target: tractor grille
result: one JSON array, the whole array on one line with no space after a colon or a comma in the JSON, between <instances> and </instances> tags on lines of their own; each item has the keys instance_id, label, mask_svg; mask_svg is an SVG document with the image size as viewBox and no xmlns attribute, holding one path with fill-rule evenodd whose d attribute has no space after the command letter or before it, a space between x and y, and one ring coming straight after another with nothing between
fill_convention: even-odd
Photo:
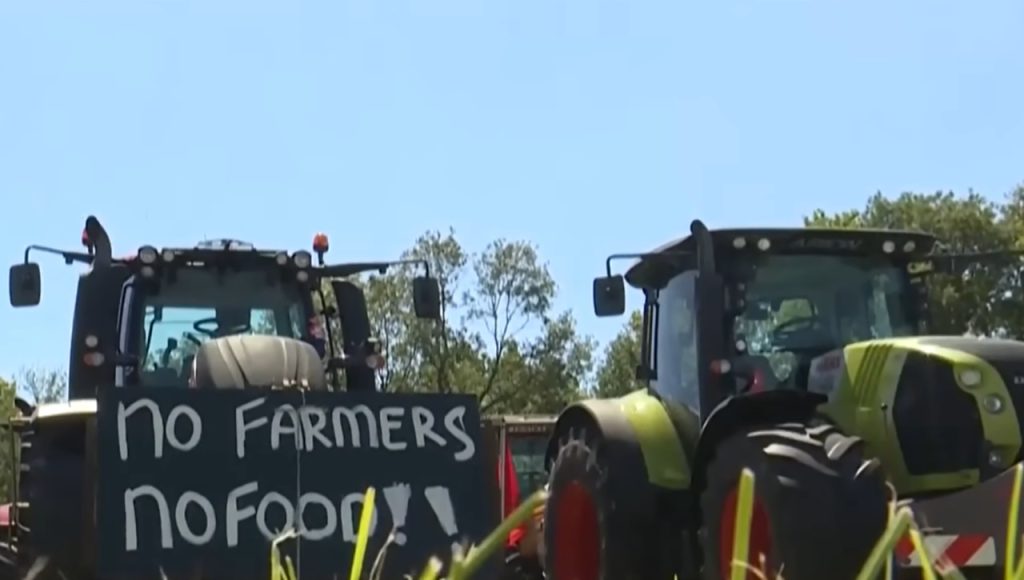
<instances>
[{"instance_id":1,"label":"tractor grille","mask_svg":"<svg viewBox=\"0 0 1024 580\"><path fill-rule=\"evenodd\" d=\"M894 423L905 464L911 475L941 474L985 466L984 437L978 407L973 397L961 390L957 384L952 366L947 361L912 350L907 357L900 376L893 406Z\"/></svg>"}]
</instances>

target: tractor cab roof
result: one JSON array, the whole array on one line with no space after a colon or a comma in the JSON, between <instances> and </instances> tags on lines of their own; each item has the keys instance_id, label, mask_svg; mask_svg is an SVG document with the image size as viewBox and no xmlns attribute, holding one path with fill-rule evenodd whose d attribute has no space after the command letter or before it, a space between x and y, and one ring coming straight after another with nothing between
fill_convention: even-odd
<instances>
[{"instance_id":1,"label":"tractor cab roof","mask_svg":"<svg viewBox=\"0 0 1024 580\"><path fill-rule=\"evenodd\" d=\"M891 256L895 259L919 258L930 254L935 248L937 240L933 235L918 231L874 229L786 228L730 228L709 230L717 264L728 263L738 255L762 252L781 254L879 255ZM625 276L630 285L639 288L660 288L679 271L694 267L696 262L696 239L692 234L658 247L643 257L628 270Z\"/></svg>"}]
</instances>

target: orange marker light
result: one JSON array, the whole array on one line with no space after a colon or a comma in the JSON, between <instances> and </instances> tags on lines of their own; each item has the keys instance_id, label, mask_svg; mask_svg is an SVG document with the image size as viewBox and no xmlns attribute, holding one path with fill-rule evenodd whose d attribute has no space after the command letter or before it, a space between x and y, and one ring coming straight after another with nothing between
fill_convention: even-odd
<instances>
[{"instance_id":1,"label":"orange marker light","mask_svg":"<svg viewBox=\"0 0 1024 580\"><path fill-rule=\"evenodd\" d=\"M329 249L329 241L327 235L323 233L318 233L314 236L313 243L313 248L315 252L320 253L326 253Z\"/></svg>"},{"instance_id":2,"label":"orange marker light","mask_svg":"<svg viewBox=\"0 0 1024 580\"><path fill-rule=\"evenodd\" d=\"M83 229L81 236L81 241L82 245L87 247L90 246L90 242L87 230Z\"/></svg>"}]
</instances>

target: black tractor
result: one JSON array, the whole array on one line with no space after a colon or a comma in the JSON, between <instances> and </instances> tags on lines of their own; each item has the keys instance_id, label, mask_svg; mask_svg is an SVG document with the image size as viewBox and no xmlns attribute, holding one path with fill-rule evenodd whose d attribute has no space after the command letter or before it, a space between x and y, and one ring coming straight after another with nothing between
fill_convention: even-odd
<instances>
[{"instance_id":1,"label":"black tractor","mask_svg":"<svg viewBox=\"0 0 1024 580\"><path fill-rule=\"evenodd\" d=\"M421 319L438 320L440 307L438 283L421 260L324 265L328 244L325 234L315 236L312 252L265 251L235 240L213 240L188 248L141 247L135 256L115 260L107 233L96 218L89 217L82 236L85 251L68 251L32 245L25 250L25 261L10 269L10 302L15 307L35 306L41 299L40 267L28 259L33 251L59 255L67 264L80 263L90 267L79 277L70 348L68 402L31 406L19 400L19 416L9 422L21 446L15 496L0 552L0 577L87 580L96 578L96 464L96 398L101 390L152 386L200 389L278 388L362 391L376 390L376 370L383 361L379 343L371 334L364 292L350 277L366 272L383 272L400 264L421 264L427 271L411 280L415 313ZM323 290L328 283L333 290L333 302Z\"/></svg>"}]
</instances>

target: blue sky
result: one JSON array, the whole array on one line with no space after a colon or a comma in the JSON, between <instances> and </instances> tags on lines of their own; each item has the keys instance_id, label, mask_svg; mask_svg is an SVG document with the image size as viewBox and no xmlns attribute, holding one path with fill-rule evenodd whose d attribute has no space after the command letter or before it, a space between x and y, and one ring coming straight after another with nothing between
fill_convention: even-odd
<instances>
[{"instance_id":1,"label":"blue sky","mask_svg":"<svg viewBox=\"0 0 1024 580\"><path fill-rule=\"evenodd\" d=\"M713 225L794 224L815 208L858 208L873 191L973 189L997 198L1024 179L1024 115L1021 111L1024 4L1018 0L959 1L716 0L710 3L663 0L334 0L325 2L202 0L56 2L1 0L0 5L0 256L15 264L29 242L76 248L84 217L96 213L112 234L116 251L127 253L142 244L190 244L205 237L237 237L273 247L306 248L314 231L330 232L334 259L394 257L425 230L452 227L467 247L477 249L496 236L536 241L560 285L559 308L573 308L584 331L605 342L624 320L596 320L590 308L590 284L609 252L647 249L682 234L695 216ZM32 310L0 306L0 377L25 365L66 366L75 271L44 257L44 304Z\"/></svg>"}]
</instances>

